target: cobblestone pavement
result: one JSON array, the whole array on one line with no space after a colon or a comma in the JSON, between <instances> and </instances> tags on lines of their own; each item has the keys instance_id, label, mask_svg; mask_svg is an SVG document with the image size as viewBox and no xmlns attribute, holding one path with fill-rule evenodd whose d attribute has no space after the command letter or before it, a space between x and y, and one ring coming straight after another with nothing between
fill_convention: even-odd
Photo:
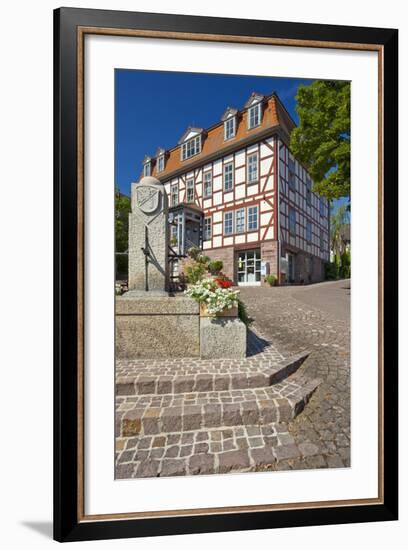
<instances>
[{"instance_id":1,"label":"cobblestone pavement","mask_svg":"<svg viewBox=\"0 0 408 550\"><path fill-rule=\"evenodd\" d=\"M150 359L121 360L117 362L116 385L116 478L206 474L268 470L289 459L307 457L317 449L307 441L297 446L288 431L288 422L301 412L320 383L320 379L310 379L297 371L310 353L292 354L286 358L270 342L249 330L247 358L242 360L201 360L193 358L160 360Z\"/></svg>"},{"instance_id":2,"label":"cobblestone pavement","mask_svg":"<svg viewBox=\"0 0 408 550\"><path fill-rule=\"evenodd\" d=\"M250 316L254 318L253 327L267 339L285 356L307 350L312 351L297 373L307 375L309 379L318 378L322 381L304 410L289 426L289 432L293 437L297 446L307 443L313 451L309 457L288 459L277 464L277 469L294 469L350 466L350 316L349 311L350 281L339 281L301 287L241 287L241 296L247 305Z\"/></svg>"},{"instance_id":3,"label":"cobblestone pavement","mask_svg":"<svg viewBox=\"0 0 408 550\"><path fill-rule=\"evenodd\" d=\"M248 352L246 360L228 360L208 361L188 358L179 360L130 360L117 362L116 465L115 478L170 476L275 470L348 467L350 463L350 355L349 282L341 281L304 287L257 288L242 288L241 293L250 314L255 320L248 338Z\"/></svg>"},{"instance_id":4,"label":"cobblestone pavement","mask_svg":"<svg viewBox=\"0 0 408 550\"><path fill-rule=\"evenodd\" d=\"M219 429L176 432L151 436L124 438L117 441L118 457L116 467L116 478L147 477L207 474L256 471L276 469L276 465L290 457L298 457L311 449L306 446L298 448L294 443L294 439L288 432L287 423L271 423L263 426L235 426Z\"/></svg>"}]
</instances>

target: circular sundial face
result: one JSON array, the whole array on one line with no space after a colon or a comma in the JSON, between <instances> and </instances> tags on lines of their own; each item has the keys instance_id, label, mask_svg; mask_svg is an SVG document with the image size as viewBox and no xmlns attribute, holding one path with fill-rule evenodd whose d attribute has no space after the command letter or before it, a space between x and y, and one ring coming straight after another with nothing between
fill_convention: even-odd
<instances>
[{"instance_id":1,"label":"circular sundial face","mask_svg":"<svg viewBox=\"0 0 408 550\"><path fill-rule=\"evenodd\" d=\"M140 186L136 191L136 202L139 209L146 214L152 214L158 209L160 201L160 195L161 191L154 186L144 185L146 186Z\"/></svg>"}]
</instances>

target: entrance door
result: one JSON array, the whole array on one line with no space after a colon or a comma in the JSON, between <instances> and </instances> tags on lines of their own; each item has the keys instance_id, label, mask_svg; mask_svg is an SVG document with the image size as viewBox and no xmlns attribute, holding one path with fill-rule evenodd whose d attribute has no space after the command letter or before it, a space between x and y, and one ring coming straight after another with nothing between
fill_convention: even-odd
<instances>
[{"instance_id":1,"label":"entrance door","mask_svg":"<svg viewBox=\"0 0 408 550\"><path fill-rule=\"evenodd\" d=\"M238 285L242 286L245 285L260 285L261 281L261 260L260 249L256 249L252 250L246 250L238 253Z\"/></svg>"},{"instance_id":2,"label":"entrance door","mask_svg":"<svg viewBox=\"0 0 408 550\"><path fill-rule=\"evenodd\" d=\"M186 220L185 225L185 239L187 250L192 247L200 247L200 223L192 220Z\"/></svg>"}]
</instances>

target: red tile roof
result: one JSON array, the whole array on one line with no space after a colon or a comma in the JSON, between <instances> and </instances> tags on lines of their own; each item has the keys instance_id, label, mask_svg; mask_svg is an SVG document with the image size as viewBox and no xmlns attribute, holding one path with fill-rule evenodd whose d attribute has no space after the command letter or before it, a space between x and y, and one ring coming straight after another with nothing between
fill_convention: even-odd
<instances>
[{"instance_id":1,"label":"red tile roof","mask_svg":"<svg viewBox=\"0 0 408 550\"><path fill-rule=\"evenodd\" d=\"M238 121L236 134L233 139L224 140L224 123L220 122L209 128L204 134L202 141L202 149L200 153L182 161L181 158L181 144L166 152L165 169L157 174L157 163L153 163L152 175L163 180L169 175L181 169L188 171L190 165L194 165L199 161L205 162L205 159L217 152L221 152L235 144L239 147L241 142L256 136L258 134L264 133L268 128L272 129L282 128L285 133L289 134L295 124L287 112L280 100L275 93L270 96L266 97L262 113L262 120L260 125L252 129L248 129L247 124L247 119L248 113L247 109L243 110L238 113Z\"/></svg>"}]
</instances>

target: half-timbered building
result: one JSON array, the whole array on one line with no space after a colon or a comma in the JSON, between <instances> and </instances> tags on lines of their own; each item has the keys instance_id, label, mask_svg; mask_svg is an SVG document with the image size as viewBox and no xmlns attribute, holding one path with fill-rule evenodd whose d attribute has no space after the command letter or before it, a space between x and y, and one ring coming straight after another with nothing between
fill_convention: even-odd
<instances>
[{"instance_id":1,"label":"half-timbered building","mask_svg":"<svg viewBox=\"0 0 408 550\"><path fill-rule=\"evenodd\" d=\"M158 149L154 157L145 156L142 175L153 175L164 183L170 204L171 248L182 255L193 245L201 247L210 258L223 260L223 272L239 285L256 285L262 283L266 274L274 274L281 284L318 282L324 278L324 265L329 259L329 210L327 200L312 192L312 180L304 167L294 157L289 148L289 135L295 124L275 92L269 96L253 93L241 110L228 106L218 122L209 128L188 128L171 150Z\"/></svg>"}]
</instances>

